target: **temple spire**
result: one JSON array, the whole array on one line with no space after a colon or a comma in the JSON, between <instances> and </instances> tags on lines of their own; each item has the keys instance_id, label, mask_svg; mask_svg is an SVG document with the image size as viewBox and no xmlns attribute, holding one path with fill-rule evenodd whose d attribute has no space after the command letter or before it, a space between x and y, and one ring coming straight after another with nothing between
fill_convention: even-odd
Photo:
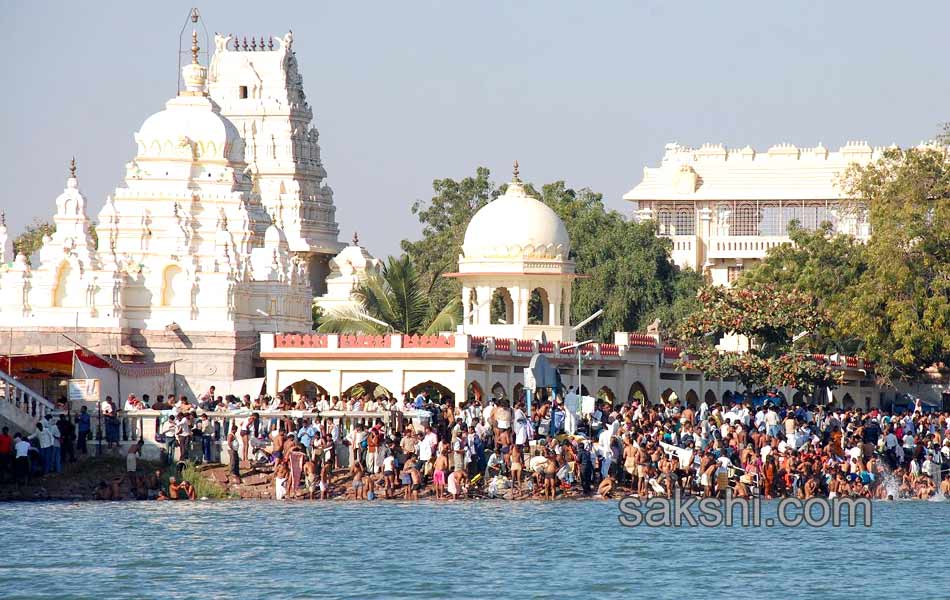
<instances>
[{"instance_id":1,"label":"temple spire","mask_svg":"<svg viewBox=\"0 0 950 600\"><path fill-rule=\"evenodd\" d=\"M359 239L358 234L355 230L353 236L352 241L352 245L355 246L359 246Z\"/></svg>"},{"instance_id":2,"label":"temple spire","mask_svg":"<svg viewBox=\"0 0 950 600\"><path fill-rule=\"evenodd\" d=\"M73 156L71 160L69 170L70 168L70 178L76 179L77 175L77 166L75 156Z\"/></svg>"},{"instance_id":3,"label":"temple spire","mask_svg":"<svg viewBox=\"0 0 950 600\"><path fill-rule=\"evenodd\" d=\"M512 181L517 182L521 182L519 168L519 164L517 160L515 160L513 164L513 177Z\"/></svg>"},{"instance_id":4,"label":"temple spire","mask_svg":"<svg viewBox=\"0 0 950 600\"><path fill-rule=\"evenodd\" d=\"M200 48L198 45L198 38L197 31L193 29L192 36L192 45L191 50L193 59L191 64L199 64L198 57Z\"/></svg>"}]
</instances>

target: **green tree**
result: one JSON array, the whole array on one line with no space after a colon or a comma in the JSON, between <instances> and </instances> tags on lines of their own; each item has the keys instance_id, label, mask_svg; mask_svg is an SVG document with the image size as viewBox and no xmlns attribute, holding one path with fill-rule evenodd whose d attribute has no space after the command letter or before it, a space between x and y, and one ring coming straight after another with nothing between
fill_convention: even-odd
<instances>
[{"instance_id":1,"label":"green tree","mask_svg":"<svg viewBox=\"0 0 950 600\"><path fill-rule=\"evenodd\" d=\"M946 364L950 355L950 165L945 152L923 148L887 150L879 161L863 166L853 165L843 179L857 210L866 210L872 233L866 248L867 267L855 287L854 295L843 315L843 329L866 342L864 353L876 363L876 373L886 381L914 377L932 365Z\"/></svg>"},{"instance_id":2,"label":"green tree","mask_svg":"<svg viewBox=\"0 0 950 600\"><path fill-rule=\"evenodd\" d=\"M843 373L829 365L815 360L809 352L803 352L794 339L802 332L816 331L826 325L829 316L813 295L793 290L782 290L774 285L751 287L734 287L710 286L700 290L699 297L703 310L690 315L680 326L680 337L684 347L678 366L683 369L697 369L710 378L735 377L750 392L766 391L788 386L811 395L818 386L832 388L842 383ZM751 347L745 352L720 352L715 345L726 335L745 336Z\"/></svg>"},{"instance_id":3,"label":"green tree","mask_svg":"<svg viewBox=\"0 0 950 600\"><path fill-rule=\"evenodd\" d=\"M391 326L396 333L411 334L430 334L454 330L459 321L460 307L460 297L454 297L441 307L432 306L432 280L421 274L410 256L404 255L398 258L390 256L379 272L369 274L365 281L355 290L354 297L360 305L354 309L332 311L322 317L318 331L326 333L364 333L381 334L389 332ZM388 324L388 326L367 319L362 315L368 315L374 319Z\"/></svg>"},{"instance_id":4,"label":"green tree","mask_svg":"<svg viewBox=\"0 0 950 600\"><path fill-rule=\"evenodd\" d=\"M702 277L692 271L681 270L670 261L670 240L657 236L654 222L638 223L628 220L619 212L605 208L601 195L586 188L578 190L568 188L562 180L543 186L540 195L529 186L525 189L554 209L564 222L572 242L571 257L576 261L576 271L586 277L574 281L572 293L572 322L579 322L600 308L604 309L604 315L584 328L578 335L612 342L613 332L642 330L655 319L660 319L662 326L671 327L674 321L697 309L696 293L702 282Z\"/></svg>"},{"instance_id":5,"label":"green tree","mask_svg":"<svg viewBox=\"0 0 950 600\"><path fill-rule=\"evenodd\" d=\"M16 237L13 242L14 250L15 254L23 254L28 260L31 255L42 247L42 241L44 236L51 235L55 232L55 226L51 223L42 221L38 219L26 227L23 233Z\"/></svg>"},{"instance_id":6,"label":"green tree","mask_svg":"<svg viewBox=\"0 0 950 600\"><path fill-rule=\"evenodd\" d=\"M443 273L455 271L466 227L475 212L496 197L499 192L489 177L490 173L487 168L479 167L474 177L467 177L459 181L448 178L433 181L434 196L428 201L416 201L411 208L423 226L422 237L418 241L402 240L401 249L411 257L431 295L430 301L431 307L445 307L451 300L460 298L461 288L458 280L440 277Z\"/></svg>"},{"instance_id":7,"label":"green tree","mask_svg":"<svg viewBox=\"0 0 950 600\"><path fill-rule=\"evenodd\" d=\"M788 233L793 243L772 247L763 261L744 272L737 283L738 287L772 286L784 293L797 291L809 294L816 298L821 308L829 313L829 318L819 331L810 332L802 343L815 352L856 354L862 351L863 341L848 331L846 315L852 304L858 282L867 270L867 254L865 245L851 236L835 232L834 225L825 221L817 230L806 230L793 221Z\"/></svg>"}]
</instances>

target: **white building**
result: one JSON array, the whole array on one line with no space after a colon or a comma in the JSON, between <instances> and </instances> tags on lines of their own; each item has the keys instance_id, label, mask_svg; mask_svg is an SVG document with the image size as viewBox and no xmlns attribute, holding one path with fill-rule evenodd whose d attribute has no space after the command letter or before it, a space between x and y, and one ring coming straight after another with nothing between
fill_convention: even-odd
<instances>
[{"instance_id":1,"label":"white building","mask_svg":"<svg viewBox=\"0 0 950 600\"><path fill-rule=\"evenodd\" d=\"M44 239L42 249L28 261L22 254L0 269L0 329L11 334L9 344L17 354L41 353L72 347L63 332L99 353L159 361L186 358L176 368L194 393L213 383L249 377L264 368L257 357L259 332L310 329L313 290L323 291L329 258L339 250L331 191L325 184L316 131L311 126L312 112L305 100L289 34L254 52L228 51L228 38L217 37L217 54L211 59L211 73L200 64L196 32L192 34L192 62L182 69L183 89L159 112L146 119L135 136L137 153L126 166L125 179L98 214L96 244L91 234L86 201L73 163L64 192L56 199L55 234ZM1 239L2 260L9 260L9 240Z\"/></svg>"},{"instance_id":2,"label":"white building","mask_svg":"<svg viewBox=\"0 0 950 600\"><path fill-rule=\"evenodd\" d=\"M673 245L672 258L677 264L709 275L713 283L726 285L734 281L750 262L761 260L770 248L788 242L788 225L795 219L805 228L814 229L827 220L838 230L865 240L869 234L868 225L861 213L846 208L841 178L850 164L864 165L880 158L885 148L872 148L865 142L850 142L837 151L830 151L820 144L812 148L798 148L789 144L779 144L760 154L751 148L728 149L721 145L704 145L697 149L669 143L659 167L644 167L642 181L623 196L634 204L634 217L641 220L656 219L660 235L669 237Z\"/></svg>"}]
</instances>

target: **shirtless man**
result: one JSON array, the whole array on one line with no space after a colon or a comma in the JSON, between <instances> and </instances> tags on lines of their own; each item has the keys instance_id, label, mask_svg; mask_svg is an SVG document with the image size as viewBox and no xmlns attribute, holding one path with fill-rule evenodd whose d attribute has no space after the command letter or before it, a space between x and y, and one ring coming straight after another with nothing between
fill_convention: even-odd
<instances>
[{"instance_id":1,"label":"shirtless man","mask_svg":"<svg viewBox=\"0 0 950 600\"><path fill-rule=\"evenodd\" d=\"M543 497L554 500L556 496L556 492L558 463L555 455L553 452L549 452L548 459L544 466L544 492Z\"/></svg>"},{"instance_id":2,"label":"shirtless man","mask_svg":"<svg viewBox=\"0 0 950 600\"><path fill-rule=\"evenodd\" d=\"M285 460L280 460L277 464L274 473L275 495L275 499L280 500L285 499L287 492L287 483L290 472Z\"/></svg>"},{"instance_id":3,"label":"shirtless man","mask_svg":"<svg viewBox=\"0 0 950 600\"><path fill-rule=\"evenodd\" d=\"M169 477L168 495L169 499L174 500L178 500L180 496L180 487L175 477Z\"/></svg>"},{"instance_id":4,"label":"shirtless man","mask_svg":"<svg viewBox=\"0 0 950 600\"><path fill-rule=\"evenodd\" d=\"M352 485L354 499L359 500L366 500L366 492L364 480L364 468L361 461L355 461L351 468L353 476Z\"/></svg>"},{"instance_id":5,"label":"shirtless man","mask_svg":"<svg viewBox=\"0 0 950 600\"><path fill-rule=\"evenodd\" d=\"M423 489L422 478L422 474L419 469L418 463L413 456L407 466L411 479L411 483L407 491L409 495L409 499L415 500L419 500L419 492Z\"/></svg>"},{"instance_id":6,"label":"shirtless man","mask_svg":"<svg viewBox=\"0 0 950 600\"><path fill-rule=\"evenodd\" d=\"M623 441L624 446L622 454L623 464L624 471L629 475L631 490L636 491L637 487L637 464L638 450L629 437L624 436Z\"/></svg>"},{"instance_id":7,"label":"shirtless man","mask_svg":"<svg viewBox=\"0 0 950 600\"><path fill-rule=\"evenodd\" d=\"M449 476L447 485L448 493L451 495L452 499L458 499L463 492L464 494L465 476L465 472L461 469L455 469Z\"/></svg>"},{"instance_id":8,"label":"shirtless man","mask_svg":"<svg viewBox=\"0 0 950 600\"><path fill-rule=\"evenodd\" d=\"M524 458L521 446L515 445L511 447L511 451L509 454L511 478L514 485L520 490L521 486L523 465Z\"/></svg>"},{"instance_id":9,"label":"shirtless man","mask_svg":"<svg viewBox=\"0 0 950 600\"><path fill-rule=\"evenodd\" d=\"M505 403L499 403L494 409L492 413L492 419L494 422L494 437L496 450L500 448L502 442L500 434L510 429L511 425L511 412Z\"/></svg>"},{"instance_id":10,"label":"shirtless man","mask_svg":"<svg viewBox=\"0 0 950 600\"><path fill-rule=\"evenodd\" d=\"M650 473L650 465L651 461L649 453L642 442L637 449L637 458L636 456L638 485L637 492L640 497L646 497L649 491L648 486L648 480Z\"/></svg>"},{"instance_id":11,"label":"shirtless man","mask_svg":"<svg viewBox=\"0 0 950 600\"><path fill-rule=\"evenodd\" d=\"M614 482L612 477L608 476L601 481L598 487L598 493L602 498L610 500L614 486Z\"/></svg>"},{"instance_id":12,"label":"shirtless man","mask_svg":"<svg viewBox=\"0 0 950 600\"><path fill-rule=\"evenodd\" d=\"M672 487L673 479L672 475L673 467L671 462L665 455L658 461L659 477L660 484L664 486L667 498L672 497Z\"/></svg>"},{"instance_id":13,"label":"shirtless man","mask_svg":"<svg viewBox=\"0 0 950 600\"><path fill-rule=\"evenodd\" d=\"M146 491L148 499L156 499L160 493L161 487L161 472L157 470L145 476Z\"/></svg>"},{"instance_id":14,"label":"shirtless man","mask_svg":"<svg viewBox=\"0 0 950 600\"><path fill-rule=\"evenodd\" d=\"M433 474L433 481L437 500L438 499L442 499L445 491L446 478L446 474L448 467L448 456L444 453L440 453L435 460Z\"/></svg>"},{"instance_id":15,"label":"shirtless man","mask_svg":"<svg viewBox=\"0 0 950 600\"><path fill-rule=\"evenodd\" d=\"M179 485L180 492L185 494L185 499L192 500L196 500L196 491L193 485L189 481L185 480Z\"/></svg>"},{"instance_id":16,"label":"shirtless man","mask_svg":"<svg viewBox=\"0 0 950 600\"><path fill-rule=\"evenodd\" d=\"M320 499L325 500L329 494L330 488L330 478L332 470L333 461L325 460L320 473L320 481L319 485L320 491Z\"/></svg>"},{"instance_id":17,"label":"shirtless man","mask_svg":"<svg viewBox=\"0 0 950 600\"><path fill-rule=\"evenodd\" d=\"M317 489L318 477L317 464L311 460L306 460L303 465L303 471L305 487L308 493L308 499L313 500Z\"/></svg>"},{"instance_id":18,"label":"shirtless man","mask_svg":"<svg viewBox=\"0 0 950 600\"><path fill-rule=\"evenodd\" d=\"M712 488L717 464L711 454L707 453L702 456L700 467L700 483L703 488L703 493L704 497L712 497Z\"/></svg>"}]
</instances>

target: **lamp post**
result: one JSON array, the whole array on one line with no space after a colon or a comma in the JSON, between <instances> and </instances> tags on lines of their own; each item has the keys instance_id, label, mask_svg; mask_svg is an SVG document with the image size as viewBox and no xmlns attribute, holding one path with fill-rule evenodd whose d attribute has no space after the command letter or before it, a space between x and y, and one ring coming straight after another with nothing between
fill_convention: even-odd
<instances>
[{"instance_id":1,"label":"lamp post","mask_svg":"<svg viewBox=\"0 0 950 600\"><path fill-rule=\"evenodd\" d=\"M579 398L582 396L581 387L581 364L582 358L580 348L585 345L592 343L593 339L582 342L566 347L564 349L576 348L578 363L577 371L576 392ZM588 324L598 318L604 313L604 309L599 309L591 315L570 329L575 333Z\"/></svg>"},{"instance_id":2,"label":"lamp post","mask_svg":"<svg viewBox=\"0 0 950 600\"><path fill-rule=\"evenodd\" d=\"M582 342L576 343L565 347L560 350L566 350L575 349L576 351L578 361L577 362L576 392L579 398L581 397L581 378L582 358L581 347L593 343L593 339Z\"/></svg>"}]
</instances>

